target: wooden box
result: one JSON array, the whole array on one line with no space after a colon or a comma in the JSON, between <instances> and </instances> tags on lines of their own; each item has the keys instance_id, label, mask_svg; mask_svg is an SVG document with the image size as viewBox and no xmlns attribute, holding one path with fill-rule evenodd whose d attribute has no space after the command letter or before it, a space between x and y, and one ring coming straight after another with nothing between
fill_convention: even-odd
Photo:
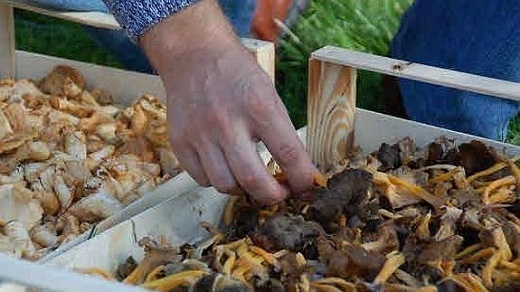
<instances>
[{"instance_id":1,"label":"wooden box","mask_svg":"<svg viewBox=\"0 0 520 292\"><path fill-rule=\"evenodd\" d=\"M394 143L405 137L410 137L418 147L424 147L440 136L455 140L457 144L474 140L481 141L509 155L520 155L520 147L410 121L356 108L356 88L357 70L366 70L499 97L520 101L520 84L509 82L368 54L330 46L326 46L310 55L309 69L308 125L297 132L306 146L315 164L323 171L334 170L347 155L350 147L359 145L365 154L377 150L382 143ZM205 189L194 185L182 193L145 210L125 221L120 221L107 230L52 258L45 263L54 281L40 277L28 279L0 269L0 277L26 285L62 291L75 287L74 291L88 291L97 288L118 291L137 289L115 283L108 285L105 281L73 273L71 269L100 268L113 272L118 264L131 255L138 261L144 254L135 241L144 236L165 236L166 240L173 244L191 243L210 236L200 225L201 220L217 225L221 219L228 197L211 188ZM23 263L0 256L0 266L9 264L27 272L43 272L41 267ZM259 149L266 162L270 157L267 149L260 144ZM75 281L81 281L85 286L73 286Z\"/></svg>"}]
</instances>

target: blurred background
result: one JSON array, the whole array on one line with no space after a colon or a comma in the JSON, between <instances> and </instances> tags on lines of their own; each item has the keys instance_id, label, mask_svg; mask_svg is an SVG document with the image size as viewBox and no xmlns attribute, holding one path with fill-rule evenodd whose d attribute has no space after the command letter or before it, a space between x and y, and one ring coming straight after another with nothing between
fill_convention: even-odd
<instances>
[{"instance_id":1,"label":"blurred background","mask_svg":"<svg viewBox=\"0 0 520 292\"><path fill-rule=\"evenodd\" d=\"M279 27L280 33L277 42L277 57L276 86L279 93L289 111L292 121L297 128L304 126L306 121L307 71L308 58L311 52L325 45L333 45L383 56L387 55L389 44L399 25L401 16L414 0L380 0L376 1L358 0L310 0L302 14L292 20L289 27ZM121 64L103 47L95 42L80 25L24 11L17 10L15 14L16 30L16 45L18 49L113 67L122 68ZM384 102L385 92L382 85L382 75L360 70L358 77L358 92L357 103L358 107L392 115L393 109ZM507 142L520 145L520 116L517 116L510 125Z\"/></svg>"}]
</instances>

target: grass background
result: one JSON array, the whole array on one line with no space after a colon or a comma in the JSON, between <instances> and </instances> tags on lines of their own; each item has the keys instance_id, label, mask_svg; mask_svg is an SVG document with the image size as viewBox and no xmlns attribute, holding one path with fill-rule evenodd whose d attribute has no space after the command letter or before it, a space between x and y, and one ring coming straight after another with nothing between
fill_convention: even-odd
<instances>
[{"instance_id":1,"label":"grass background","mask_svg":"<svg viewBox=\"0 0 520 292\"><path fill-rule=\"evenodd\" d=\"M360 0L312 0L309 7L281 41L277 53L277 89L289 111L292 120L297 128L303 126L306 120L307 62L311 52L325 45L333 45L379 55L387 55L389 43L398 27L402 15L414 0L380 0L376 1ZM80 25L24 11L15 10L16 44L18 49L113 67L122 68L121 64L103 48L97 45L83 29ZM373 72L359 71L358 86L358 107L383 112L387 111L382 102L384 96L380 84L382 75ZM511 122L507 141L520 146L520 114Z\"/></svg>"}]
</instances>

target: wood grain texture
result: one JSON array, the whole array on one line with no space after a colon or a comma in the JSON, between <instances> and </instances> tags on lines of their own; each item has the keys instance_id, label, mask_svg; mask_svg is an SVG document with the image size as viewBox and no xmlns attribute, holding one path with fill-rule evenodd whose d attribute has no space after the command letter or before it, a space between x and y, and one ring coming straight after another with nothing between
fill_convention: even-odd
<instances>
[{"instance_id":1,"label":"wood grain texture","mask_svg":"<svg viewBox=\"0 0 520 292\"><path fill-rule=\"evenodd\" d=\"M312 58L323 61L384 74L412 80L420 81L428 83L467 91L481 94L494 96L515 101L520 101L520 83L491 78L467 73L410 62L406 60L400 60L346 49L332 46L326 46L312 53Z\"/></svg>"},{"instance_id":2,"label":"wood grain texture","mask_svg":"<svg viewBox=\"0 0 520 292\"><path fill-rule=\"evenodd\" d=\"M356 85L357 73L356 69L311 58L309 64L308 107L308 120L307 149L315 165L323 172L337 171L348 156L354 141L354 133L356 110Z\"/></svg>"},{"instance_id":3,"label":"wood grain texture","mask_svg":"<svg viewBox=\"0 0 520 292\"><path fill-rule=\"evenodd\" d=\"M253 56L256 60L259 65L267 72L271 79L274 85L275 79L275 58L276 56L274 43L253 39L245 39L241 39L242 44Z\"/></svg>"},{"instance_id":4,"label":"wood grain texture","mask_svg":"<svg viewBox=\"0 0 520 292\"><path fill-rule=\"evenodd\" d=\"M9 78L14 78L15 58L15 49L14 26L14 19L13 8L9 5L5 3L0 1L0 79Z\"/></svg>"}]
</instances>

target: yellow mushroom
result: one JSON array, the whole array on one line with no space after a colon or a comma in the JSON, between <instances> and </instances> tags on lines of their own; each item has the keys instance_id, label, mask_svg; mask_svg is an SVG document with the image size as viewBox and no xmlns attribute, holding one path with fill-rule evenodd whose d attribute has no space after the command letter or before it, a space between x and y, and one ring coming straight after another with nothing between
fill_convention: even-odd
<instances>
[{"instance_id":1,"label":"yellow mushroom","mask_svg":"<svg viewBox=\"0 0 520 292\"><path fill-rule=\"evenodd\" d=\"M147 289L151 289L159 291L169 291L178 287L185 284L192 284L201 277L209 273L203 271L193 270L185 271L173 274L169 276L156 280L148 282L142 284L141 287Z\"/></svg>"},{"instance_id":2,"label":"yellow mushroom","mask_svg":"<svg viewBox=\"0 0 520 292\"><path fill-rule=\"evenodd\" d=\"M482 270L482 277L485 284L489 289L493 286L492 275L493 272L497 266L502 256L502 254L499 249L492 248L493 253L486 263L486 264Z\"/></svg>"},{"instance_id":3,"label":"yellow mushroom","mask_svg":"<svg viewBox=\"0 0 520 292\"><path fill-rule=\"evenodd\" d=\"M326 285L333 285L338 287L343 291L355 291L356 287L355 284L348 282L345 280L341 278L335 277L329 277L311 282L311 284Z\"/></svg>"},{"instance_id":4,"label":"yellow mushroom","mask_svg":"<svg viewBox=\"0 0 520 292\"><path fill-rule=\"evenodd\" d=\"M386 256L386 260L382 268L374 280L374 283L379 284L385 283L389 278L401 265L405 263L405 258L403 254L397 251L393 251L395 252L392 252Z\"/></svg>"},{"instance_id":5,"label":"yellow mushroom","mask_svg":"<svg viewBox=\"0 0 520 292\"><path fill-rule=\"evenodd\" d=\"M494 254L493 253L495 249L491 247L483 249L482 249L470 256L465 258L461 259L461 263L464 264L470 264L475 263L482 259L490 256Z\"/></svg>"},{"instance_id":6,"label":"yellow mushroom","mask_svg":"<svg viewBox=\"0 0 520 292\"><path fill-rule=\"evenodd\" d=\"M485 205L490 203L489 197L490 199L490 193L495 190L503 186L513 184L516 182L516 178L514 176L510 175L496 180L492 182L487 186L484 189L482 196L482 201Z\"/></svg>"},{"instance_id":7,"label":"yellow mushroom","mask_svg":"<svg viewBox=\"0 0 520 292\"><path fill-rule=\"evenodd\" d=\"M466 248L462 251L457 254L456 253L455 259L458 260L465 257L470 254L482 249L485 246L481 243L477 243L472 245L471 245Z\"/></svg>"},{"instance_id":8,"label":"yellow mushroom","mask_svg":"<svg viewBox=\"0 0 520 292\"><path fill-rule=\"evenodd\" d=\"M159 274L164 270L165 266L166 265L160 265L156 267L146 276L146 277L144 281L145 283L148 282L156 280Z\"/></svg>"},{"instance_id":9,"label":"yellow mushroom","mask_svg":"<svg viewBox=\"0 0 520 292\"><path fill-rule=\"evenodd\" d=\"M80 273L98 276L106 280L112 281L116 281L115 277L113 276L108 272L102 269L98 268L88 268L84 269L75 269Z\"/></svg>"}]
</instances>

